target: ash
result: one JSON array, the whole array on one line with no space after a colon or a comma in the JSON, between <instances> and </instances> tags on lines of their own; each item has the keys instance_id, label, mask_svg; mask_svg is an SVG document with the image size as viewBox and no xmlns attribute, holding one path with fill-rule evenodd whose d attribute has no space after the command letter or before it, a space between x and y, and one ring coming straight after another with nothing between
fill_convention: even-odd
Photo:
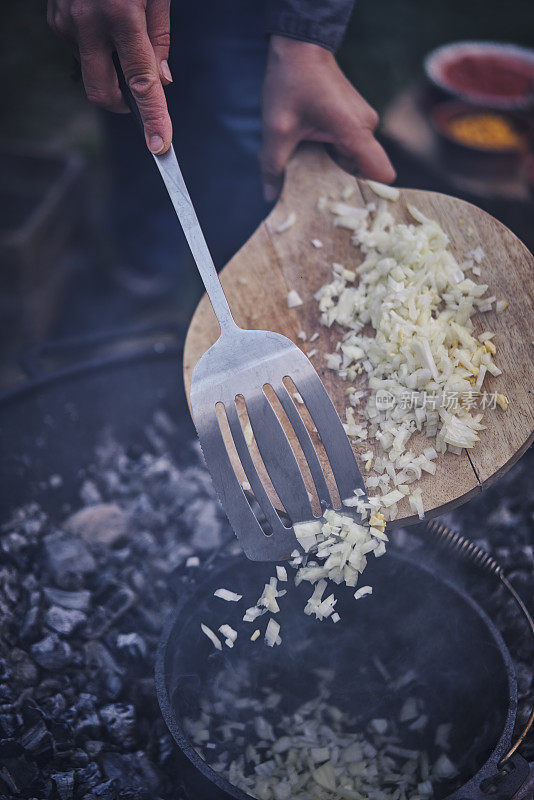
<instances>
[{"instance_id":1,"label":"ash","mask_svg":"<svg viewBox=\"0 0 534 800\"><path fill-rule=\"evenodd\" d=\"M151 452L130 452L106 435L96 449L94 463L88 467L72 509L62 520L51 520L36 503L17 510L0 531L0 799L26 798L67 800L181 800L186 796L182 789L174 745L161 717L154 688L153 663L162 624L179 594L192 585L200 568L185 564L195 554L203 567L225 538L232 537L195 443L184 446L184 467L179 467L166 452L165 435L172 424L158 413L151 429ZM50 477L51 491L62 483L61 476Z\"/></svg>"},{"instance_id":2,"label":"ash","mask_svg":"<svg viewBox=\"0 0 534 800\"><path fill-rule=\"evenodd\" d=\"M166 443L172 431L172 422L158 411L151 429L146 453L124 448L108 433L102 439L80 485L79 496L61 519L51 519L35 502L17 510L0 530L0 800L26 799L79 800L186 800L189 796L181 782L179 757L158 710L153 677L154 657L163 622L181 593L191 590L202 570L236 546L195 443L185 444L180 465L170 457ZM534 552L531 531L534 506L530 491L533 459L530 453L495 487L445 520L495 554L527 602L534 599ZM525 628L518 613L495 586L470 578L473 591L483 597L517 661L522 715L528 714L527 700L532 700L533 660ZM394 545L409 550L420 546L420 539L413 532L398 531ZM50 475L50 491L61 485L62 475ZM534 757L534 747L525 746L524 755Z\"/></svg>"}]
</instances>

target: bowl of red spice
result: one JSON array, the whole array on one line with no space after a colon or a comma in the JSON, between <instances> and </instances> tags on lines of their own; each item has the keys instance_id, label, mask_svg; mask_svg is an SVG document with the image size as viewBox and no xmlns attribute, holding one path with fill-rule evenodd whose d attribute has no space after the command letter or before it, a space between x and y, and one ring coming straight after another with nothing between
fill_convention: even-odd
<instances>
[{"instance_id":1,"label":"bowl of red spice","mask_svg":"<svg viewBox=\"0 0 534 800\"><path fill-rule=\"evenodd\" d=\"M425 73L433 84L446 92L472 104L483 106L487 108L504 110L525 109L534 106L534 50L512 44L478 41L468 41L449 44L436 49L428 54L424 62Z\"/></svg>"},{"instance_id":2,"label":"bowl of red spice","mask_svg":"<svg viewBox=\"0 0 534 800\"><path fill-rule=\"evenodd\" d=\"M528 132L524 120L510 112L481 107L457 101L449 101L434 106L430 114L431 121L439 139L444 154L454 160L457 166L474 171L482 169L494 172L513 172L521 166L528 151Z\"/></svg>"}]
</instances>

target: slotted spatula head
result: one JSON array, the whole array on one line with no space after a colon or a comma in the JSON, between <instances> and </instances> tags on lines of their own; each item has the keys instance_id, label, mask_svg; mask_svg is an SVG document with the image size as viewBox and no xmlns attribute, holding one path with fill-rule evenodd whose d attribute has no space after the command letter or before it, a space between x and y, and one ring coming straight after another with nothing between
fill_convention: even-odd
<instances>
[{"instance_id":1,"label":"slotted spatula head","mask_svg":"<svg viewBox=\"0 0 534 800\"><path fill-rule=\"evenodd\" d=\"M364 489L364 482L340 419L324 386L308 358L286 337L272 332L244 330L233 324L226 327L219 339L199 360L193 372L190 397L193 416L206 462L223 507L247 556L254 560L278 560L288 557L298 546L292 525L314 518L311 502L297 458L268 394L272 388L295 434L307 463L322 509L332 507L333 503L317 451L299 410L299 406L307 408L326 453L341 500L353 496L356 488ZM252 456L251 439L239 413L244 406L250 423L254 440L272 485L287 515L280 515L270 497ZM229 432L256 503L250 502L250 494L242 486L233 467L222 430ZM298 391L298 399L286 386L289 377ZM259 524L258 505L267 524Z\"/></svg>"}]
</instances>

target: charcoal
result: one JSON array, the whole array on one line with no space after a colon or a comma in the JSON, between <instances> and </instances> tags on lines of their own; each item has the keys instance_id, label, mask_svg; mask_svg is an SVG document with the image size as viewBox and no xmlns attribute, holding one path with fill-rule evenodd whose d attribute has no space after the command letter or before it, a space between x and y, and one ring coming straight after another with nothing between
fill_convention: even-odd
<instances>
[{"instance_id":1,"label":"charcoal","mask_svg":"<svg viewBox=\"0 0 534 800\"><path fill-rule=\"evenodd\" d=\"M96 712L92 712L81 718L75 724L74 730L77 740L90 738L99 735L101 726L100 720Z\"/></svg>"},{"instance_id":2,"label":"charcoal","mask_svg":"<svg viewBox=\"0 0 534 800\"><path fill-rule=\"evenodd\" d=\"M4 782L11 798L20 794L31 787L38 778L39 772L37 765L25 756L18 756L2 759L0 767L0 789L7 790L2 787L2 782Z\"/></svg>"},{"instance_id":3,"label":"charcoal","mask_svg":"<svg viewBox=\"0 0 534 800\"><path fill-rule=\"evenodd\" d=\"M99 784L92 789L92 794L99 800L116 800L119 792L118 783L117 779L111 779Z\"/></svg>"},{"instance_id":4,"label":"charcoal","mask_svg":"<svg viewBox=\"0 0 534 800\"><path fill-rule=\"evenodd\" d=\"M10 703L15 699L13 690L8 684L4 683L0 683L0 703Z\"/></svg>"},{"instance_id":5,"label":"charcoal","mask_svg":"<svg viewBox=\"0 0 534 800\"><path fill-rule=\"evenodd\" d=\"M67 519L63 526L65 531L80 537L90 545L103 545L112 546L125 537L128 527L128 516L116 503L101 503L97 505L91 505L77 512Z\"/></svg>"},{"instance_id":6,"label":"charcoal","mask_svg":"<svg viewBox=\"0 0 534 800\"><path fill-rule=\"evenodd\" d=\"M35 604L30 606L24 620L20 634L21 640L25 642L33 642L38 639L41 631L40 623L41 613L41 609L39 605Z\"/></svg>"},{"instance_id":7,"label":"charcoal","mask_svg":"<svg viewBox=\"0 0 534 800\"><path fill-rule=\"evenodd\" d=\"M30 686L35 684L38 674L37 668L32 660L26 652L19 648L13 648L10 654L10 665L14 683L18 686Z\"/></svg>"},{"instance_id":8,"label":"charcoal","mask_svg":"<svg viewBox=\"0 0 534 800\"><path fill-rule=\"evenodd\" d=\"M86 614L81 611L74 609L66 609L59 606L51 606L47 611L44 618L47 626L58 633L63 635L68 636L86 622L87 618Z\"/></svg>"},{"instance_id":9,"label":"charcoal","mask_svg":"<svg viewBox=\"0 0 534 800\"><path fill-rule=\"evenodd\" d=\"M86 664L96 670L109 671L119 674L123 672L122 668L117 664L112 655L103 643L95 640L91 640L86 642L83 649L84 653L84 657Z\"/></svg>"},{"instance_id":10,"label":"charcoal","mask_svg":"<svg viewBox=\"0 0 534 800\"><path fill-rule=\"evenodd\" d=\"M139 788L143 787L143 783L140 778L137 772L137 766L134 754L124 754L112 752L106 752L102 757L103 772L108 779L117 779L123 787Z\"/></svg>"},{"instance_id":11,"label":"charcoal","mask_svg":"<svg viewBox=\"0 0 534 800\"><path fill-rule=\"evenodd\" d=\"M31 646L30 651L37 664L45 669L52 670L60 670L68 665L72 659L72 652L68 643L61 640L54 632L46 636L41 640Z\"/></svg>"},{"instance_id":12,"label":"charcoal","mask_svg":"<svg viewBox=\"0 0 534 800\"><path fill-rule=\"evenodd\" d=\"M125 747L133 747L136 739L136 717L133 705L121 703L113 703L101 708L99 712L104 729L107 733L111 741L122 744Z\"/></svg>"},{"instance_id":13,"label":"charcoal","mask_svg":"<svg viewBox=\"0 0 534 800\"><path fill-rule=\"evenodd\" d=\"M83 577L93 572L96 568L96 561L82 540L74 536L70 536L60 532L47 535L44 540L47 565L59 587L70 590L80 588L80 582Z\"/></svg>"},{"instance_id":14,"label":"charcoal","mask_svg":"<svg viewBox=\"0 0 534 800\"><path fill-rule=\"evenodd\" d=\"M119 634L117 637L116 644L119 651L130 659L136 661L145 657L147 650L145 641L138 633L128 633L126 634Z\"/></svg>"},{"instance_id":15,"label":"charcoal","mask_svg":"<svg viewBox=\"0 0 534 800\"><path fill-rule=\"evenodd\" d=\"M96 762L89 762L86 766L75 770L77 789L78 793L82 795L88 791L92 791L94 787L100 783L103 777L100 768Z\"/></svg>"},{"instance_id":16,"label":"charcoal","mask_svg":"<svg viewBox=\"0 0 534 800\"><path fill-rule=\"evenodd\" d=\"M17 734L21 726L21 719L20 714L16 712L14 706L9 704L1 708L0 709L0 735L6 738L12 737Z\"/></svg>"},{"instance_id":17,"label":"charcoal","mask_svg":"<svg viewBox=\"0 0 534 800\"><path fill-rule=\"evenodd\" d=\"M74 770L70 770L70 771L51 774L51 779L54 784L60 800L73 800L74 796L75 782L75 774Z\"/></svg>"},{"instance_id":18,"label":"charcoal","mask_svg":"<svg viewBox=\"0 0 534 800\"><path fill-rule=\"evenodd\" d=\"M132 544L133 548L137 554L149 556L156 554L159 550L156 538L153 534L146 530L144 530L136 535L134 542Z\"/></svg>"},{"instance_id":19,"label":"charcoal","mask_svg":"<svg viewBox=\"0 0 534 800\"><path fill-rule=\"evenodd\" d=\"M51 605L59 606L66 609L71 609L81 611L86 611L90 608L91 595L90 591L86 590L76 591L67 591L51 587L45 587L43 591L44 595Z\"/></svg>"},{"instance_id":20,"label":"charcoal","mask_svg":"<svg viewBox=\"0 0 534 800\"><path fill-rule=\"evenodd\" d=\"M104 748L104 744L102 741L94 740L87 740L84 744L84 748L89 758L94 759L101 753Z\"/></svg>"},{"instance_id":21,"label":"charcoal","mask_svg":"<svg viewBox=\"0 0 534 800\"><path fill-rule=\"evenodd\" d=\"M24 749L21 743L16 738L7 738L5 739L0 739L0 761L7 758L15 758L24 755Z\"/></svg>"},{"instance_id":22,"label":"charcoal","mask_svg":"<svg viewBox=\"0 0 534 800\"><path fill-rule=\"evenodd\" d=\"M85 506L94 505L101 502L102 496L98 488L94 482L90 480L85 480L80 491L80 496Z\"/></svg>"},{"instance_id":23,"label":"charcoal","mask_svg":"<svg viewBox=\"0 0 534 800\"><path fill-rule=\"evenodd\" d=\"M63 771L69 769L85 769L91 762L91 761L87 753L82 748L73 748L69 750L56 753L54 764L59 771Z\"/></svg>"},{"instance_id":24,"label":"charcoal","mask_svg":"<svg viewBox=\"0 0 534 800\"><path fill-rule=\"evenodd\" d=\"M143 781L152 792L155 792L160 782L158 771L143 751L139 751L135 753L136 762L138 771L142 777Z\"/></svg>"},{"instance_id":25,"label":"charcoal","mask_svg":"<svg viewBox=\"0 0 534 800\"><path fill-rule=\"evenodd\" d=\"M17 703L24 726L33 726L47 721L46 715L38 703L33 698L22 695L18 704Z\"/></svg>"},{"instance_id":26,"label":"charcoal","mask_svg":"<svg viewBox=\"0 0 534 800\"><path fill-rule=\"evenodd\" d=\"M113 673L107 673L100 682L103 699L110 700L115 700L120 697L124 687L123 679L120 676Z\"/></svg>"},{"instance_id":27,"label":"charcoal","mask_svg":"<svg viewBox=\"0 0 534 800\"><path fill-rule=\"evenodd\" d=\"M103 603L97 607L96 611L89 620L86 629L86 636L93 638L98 639L128 611L132 606L137 598L135 594L127 585L119 585L112 590L105 598Z\"/></svg>"},{"instance_id":28,"label":"charcoal","mask_svg":"<svg viewBox=\"0 0 534 800\"><path fill-rule=\"evenodd\" d=\"M1 795L4 797L13 797L14 794L20 795L20 789L14 777L5 763L0 766L0 790L10 791L10 795Z\"/></svg>"},{"instance_id":29,"label":"charcoal","mask_svg":"<svg viewBox=\"0 0 534 800\"><path fill-rule=\"evenodd\" d=\"M62 715L65 710L67 704L63 694L58 693L51 696L46 696L44 699L44 706L49 716L53 718L56 718Z\"/></svg>"},{"instance_id":30,"label":"charcoal","mask_svg":"<svg viewBox=\"0 0 534 800\"><path fill-rule=\"evenodd\" d=\"M196 549L202 551L212 550L219 543L222 530L222 520L219 513L217 505L214 501L206 501L205 498L192 500L192 503L185 509L183 517L185 525L192 531L191 545Z\"/></svg>"},{"instance_id":31,"label":"charcoal","mask_svg":"<svg viewBox=\"0 0 534 800\"><path fill-rule=\"evenodd\" d=\"M62 680L57 676L50 676L46 675L36 688L34 694L36 701L51 699L56 693L61 693L64 688L64 680Z\"/></svg>"},{"instance_id":32,"label":"charcoal","mask_svg":"<svg viewBox=\"0 0 534 800\"><path fill-rule=\"evenodd\" d=\"M141 788L132 788L121 791L118 797L118 800L154 800L153 797L148 790Z\"/></svg>"},{"instance_id":33,"label":"charcoal","mask_svg":"<svg viewBox=\"0 0 534 800\"><path fill-rule=\"evenodd\" d=\"M67 722L61 721L51 721L48 726L51 734L54 740L56 750L61 752L72 749L74 744L74 735L72 727Z\"/></svg>"},{"instance_id":34,"label":"charcoal","mask_svg":"<svg viewBox=\"0 0 534 800\"><path fill-rule=\"evenodd\" d=\"M132 549L129 547L123 547L118 549L113 550L111 557L115 563L120 564L124 564L128 563L131 559L132 555Z\"/></svg>"},{"instance_id":35,"label":"charcoal","mask_svg":"<svg viewBox=\"0 0 534 800\"><path fill-rule=\"evenodd\" d=\"M97 702L97 696L88 692L80 692L77 698L76 705L76 711L80 713L89 714L94 712Z\"/></svg>"},{"instance_id":36,"label":"charcoal","mask_svg":"<svg viewBox=\"0 0 534 800\"><path fill-rule=\"evenodd\" d=\"M43 720L42 719L25 732L21 739L21 744L25 751L31 754L34 759L49 758L54 750L54 741Z\"/></svg>"}]
</instances>

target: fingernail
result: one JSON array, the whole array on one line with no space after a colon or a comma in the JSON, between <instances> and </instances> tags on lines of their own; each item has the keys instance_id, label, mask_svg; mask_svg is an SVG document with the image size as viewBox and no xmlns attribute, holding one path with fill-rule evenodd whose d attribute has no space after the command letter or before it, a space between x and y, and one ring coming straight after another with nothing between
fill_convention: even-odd
<instances>
[{"instance_id":1,"label":"fingernail","mask_svg":"<svg viewBox=\"0 0 534 800\"><path fill-rule=\"evenodd\" d=\"M263 188L264 196L266 202L271 203L275 201L278 195L278 192L276 186L272 184L265 184Z\"/></svg>"},{"instance_id":2,"label":"fingernail","mask_svg":"<svg viewBox=\"0 0 534 800\"><path fill-rule=\"evenodd\" d=\"M156 155L162 152L164 147L164 142L162 138L158 135L153 135L155 136L151 136L148 144L151 152Z\"/></svg>"},{"instance_id":3,"label":"fingernail","mask_svg":"<svg viewBox=\"0 0 534 800\"><path fill-rule=\"evenodd\" d=\"M173 80L172 76L167 60L162 60L160 64L160 66L161 72L163 76L167 81L172 82Z\"/></svg>"}]
</instances>

